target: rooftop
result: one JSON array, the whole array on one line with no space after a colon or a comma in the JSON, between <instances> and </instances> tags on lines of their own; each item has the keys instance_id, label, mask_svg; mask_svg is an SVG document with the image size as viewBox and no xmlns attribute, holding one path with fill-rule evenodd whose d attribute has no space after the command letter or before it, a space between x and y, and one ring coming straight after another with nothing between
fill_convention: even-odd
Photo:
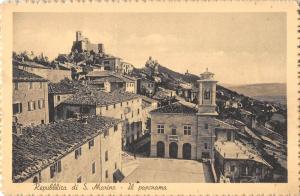
<instances>
[{"instance_id":1,"label":"rooftop","mask_svg":"<svg viewBox=\"0 0 300 196\"><path fill-rule=\"evenodd\" d=\"M190 107L179 102L176 102L169 105L161 107L150 112L153 113L178 113L191 114L195 114L197 113L197 109L194 107Z\"/></svg>"},{"instance_id":2,"label":"rooftop","mask_svg":"<svg viewBox=\"0 0 300 196\"><path fill-rule=\"evenodd\" d=\"M66 100L63 102L67 104L78 105L91 105L104 106L122 102L134 99L141 97L140 96L136 94L127 92L120 90L116 90L110 93L104 92L95 91L91 90L86 90L88 91L81 91L76 93Z\"/></svg>"},{"instance_id":3,"label":"rooftop","mask_svg":"<svg viewBox=\"0 0 300 196\"><path fill-rule=\"evenodd\" d=\"M96 79L89 82L91 84L97 84L104 83L105 81L113 83L121 83L125 82L121 79L117 77L110 75L110 76L99 78Z\"/></svg>"},{"instance_id":4,"label":"rooftop","mask_svg":"<svg viewBox=\"0 0 300 196\"><path fill-rule=\"evenodd\" d=\"M263 159L256 151L245 146L241 143L237 141L233 142L229 141L223 142L225 141L216 141L215 144L215 150L225 159L244 160L252 160L263 164L271 168L273 167Z\"/></svg>"},{"instance_id":5,"label":"rooftop","mask_svg":"<svg viewBox=\"0 0 300 196\"><path fill-rule=\"evenodd\" d=\"M229 124L226 122L222 121L218 119L215 119L216 130L217 129L221 129L234 130L238 130L238 128L234 126Z\"/></svg>"},{"instance_id":6,"label":"rooftop","mask_svg":"<svg viewBox=\"0 0 300 196\"><path fill-rule=\"evenodd\" d=\"M85 125L80 119L71 119L52 124L40 125L33 127L28 127L23 129L23 134L19 136L13 135L13 182L22 182L37 172L47 167L63 157L91 139L107 130L122 121L120 120L107 117L93 116L91 117L87 117L87 122Z\"/></svg>"},{"instance_id":7,"label":"rooftop","mask_svg":"<svg viewBox=\"0 0 300 196\"><path fill-rule=\"evenodd\" d=\"M47 80L43 78L42 77L32 73L16 68L14 68L13 71L13 81L16 82L47 82Z\"/></svg>"},{"instance_id":8,"label":"rooftop","mask_svg":"<svg viewBox=\"0 0 300 196\"><path fill-rule=\"evenodd\" d=\"M13 65L16 66L20 65L23 66L37 68L46 69L50 69L50 68L32 61L23 61L23 62L13 59Z\"/></svg>"},{"instance_id":9,"label":"rooftop","mask_svg":"<svg viewBox=\"0 0 300 196\"><path fill-rule=\"evenodd\" d=\"M48 91L50 95L52 93L55 94L72 94L78 91L79 89L86 88L84 85L77 81L75 81L64 79L66 80L62 80L58 83L49 83L48 87Z\"/></svg>"}]
</instances>

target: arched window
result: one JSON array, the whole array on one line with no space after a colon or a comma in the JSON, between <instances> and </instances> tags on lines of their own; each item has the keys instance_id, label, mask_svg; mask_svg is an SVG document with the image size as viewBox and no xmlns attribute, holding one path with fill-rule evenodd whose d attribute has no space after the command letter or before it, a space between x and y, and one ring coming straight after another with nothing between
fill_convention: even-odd
<instances>
[{"instance_id":1,"label":"arched window","mask_svg":"<svg viewBox=\"0 0 300 196\"><path fill-rule=\"evenodd\" d=\"M33 183L37 183L38 181L38 177L36 175L33 179Z\"/></svg>"},{"instance_id":2,"label":"arched window","mask_svg":"<svg viewBox=\"0 0 300 196\"><path fill-rule=\"evenodd\" d=\"M211 95L210 90L209 88L208 88L206 88L204 92L204 99L210 99L210 93Z\"/></svg>"}]
</instances>

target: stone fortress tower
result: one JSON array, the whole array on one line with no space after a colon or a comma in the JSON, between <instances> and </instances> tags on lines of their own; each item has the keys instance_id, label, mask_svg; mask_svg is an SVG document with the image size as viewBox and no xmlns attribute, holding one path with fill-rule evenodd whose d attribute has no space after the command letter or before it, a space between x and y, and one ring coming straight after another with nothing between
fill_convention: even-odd
<instances>
[{"instance_id":1,"label":"stone fortress tower","mask_svg":"<svg viewBox=\"0 0 300 196\"><path fill-rule=\"evenodd\" d=\"M198 111L196 114L197 118L198 133L197 144L197 157L206 158L214 158L214 151L215 131L214 133L215 125L215 118L218 114L216 111L216 86L217 82L214 78L214 74L210 72L206 69L205 73L200 74L201 78L197 81L199 86L198 103L197 105Z\"/></svg>"},{"instance_id":2,"label":"stone fortress tower","mask_svg":"<svg viewBox=\"0 0 300 196\"><path fill-rule=\"evenodd\" d=\"M81 31L76 31L76 40L73 42L72 51L78 50L76 51L81 52L89 51L87 52L93 51L95 53L104 53L104 45L101 43L95 44L90 42L90 40L88 38L84 37Z\"/></svg>"}]
</instances>

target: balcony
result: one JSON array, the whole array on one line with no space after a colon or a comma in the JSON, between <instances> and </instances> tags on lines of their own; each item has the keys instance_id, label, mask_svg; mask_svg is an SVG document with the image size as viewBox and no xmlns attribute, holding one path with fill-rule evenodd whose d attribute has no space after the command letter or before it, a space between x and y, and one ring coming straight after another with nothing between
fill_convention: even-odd
<instances>
[{"instance_id":1,"label":"balcony","mask_svg":"<svg viewBox=\"0 0 300 196\"><path fill-rule=\"evenodd\" d=\"M171 141L178 142L179 140L179 136L177 135L169 135L168 136L167 135L168 141L173 142Z\"/></svg>"}]
</instances>

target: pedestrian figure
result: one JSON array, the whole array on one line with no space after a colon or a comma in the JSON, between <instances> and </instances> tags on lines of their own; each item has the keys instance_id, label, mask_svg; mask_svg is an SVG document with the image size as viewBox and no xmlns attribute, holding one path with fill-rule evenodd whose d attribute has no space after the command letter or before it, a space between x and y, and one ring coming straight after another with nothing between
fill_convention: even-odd
<instances>
[{"instance_id":1,"label":"pedestrian figure","mask_svg":"<svg viewBox=\"0 0 300 196\"><path fill-rule=\"evenodd\" d=\"M134 152L134 159L136 159L136 152Z\"/></svg>"}]
</instances>

